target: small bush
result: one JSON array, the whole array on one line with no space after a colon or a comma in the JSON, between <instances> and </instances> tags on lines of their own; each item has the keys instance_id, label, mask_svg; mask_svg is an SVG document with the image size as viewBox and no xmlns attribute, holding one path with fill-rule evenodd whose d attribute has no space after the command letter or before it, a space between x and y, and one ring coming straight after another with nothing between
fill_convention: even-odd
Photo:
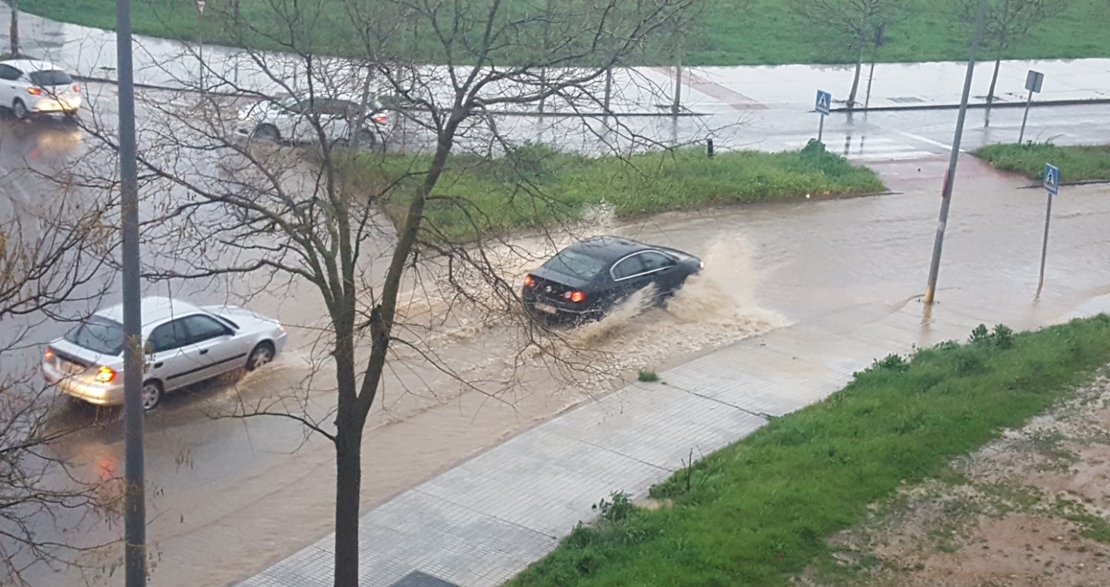
<instances>
[{"instance_id":1,"label":"small bush","mask_svg":"<svg viewBox=\"0 0 1110 587\"><path fill-rule=\"evenodd\" d=\"M655 382L659 381L659 376L653 371L640 369L638 373L638 381L643 382Z\"/></svg>"},{"instance_id":2,"label":"small bush","mask_svg":"<svg viewBox=\"0 0 1110 587\"><path fill-rule=\"evenodd\" d=\"M618 522L626 519L635 509L629 494L617 491L619 492L612 492L609 499L602 499L592 507L599 511L599 518L608 522Z\"/></svg>"}]
</instances>

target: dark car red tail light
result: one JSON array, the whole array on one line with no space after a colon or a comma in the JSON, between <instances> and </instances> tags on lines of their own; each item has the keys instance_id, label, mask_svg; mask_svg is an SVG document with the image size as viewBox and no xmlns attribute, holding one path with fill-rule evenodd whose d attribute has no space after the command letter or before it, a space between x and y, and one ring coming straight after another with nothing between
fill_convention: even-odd
<instances>
[{"instance_id":1,"label":"dark car red tail light","mask_svg":"<svg viewBox=\"0 0 1110 587\"><path fill-rule=\"evenodd\" d=\"M579 303L585 300L585 295L582 291L571 290L573 291L568 291L563 294L563 298L575 303Z\"/></svg>"},{"instance_id":2,"label":"dark car red tail light","mask_svg":"<svg viewBox=\"0 0 1110 587\"><path fill-rule=\"evenodd\" d=\"M535 279L531 275L527 275L524 279L523 284L525 288L531 288L535 286Z\"/></svg>"}]
</instances>

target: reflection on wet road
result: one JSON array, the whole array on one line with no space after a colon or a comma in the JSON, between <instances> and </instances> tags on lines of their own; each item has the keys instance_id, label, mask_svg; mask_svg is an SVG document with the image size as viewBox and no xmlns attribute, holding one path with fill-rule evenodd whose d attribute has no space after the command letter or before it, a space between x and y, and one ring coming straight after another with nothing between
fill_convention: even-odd
<instances>
[{"instance_id":1,"label":"reflection on wet road","mask_svg":"<svg viewBox=\"0 0 1110 587\"><path fill-rule=\"evenodd\" d=\"M364 504L376 503L519 430L618 384L631 368L661 369L710 348L791 325L819 325L833 335L859 322L877 322L898 313L917 322L936 222L939 189L954 112L938 111L831 117L824 131L831 150L843 143L852 157L872 163L897 195L833 201L811 201L664 215L621 225L603 217L581 233L611 232L691 251L707 261L706 275L690 283L669 309L627 307L611 319L576 333L576 343L620 372L579 385L546 377L539 362L513 356L514 330L495 321L464 320L425 334L453 367L473 381L489 381L496 394L469 389L411 356L399 354L367 433L363 493ZM251 573L328 531L332 523L332 448L291 421L272 418L216 418L244 406L272 400L305 401L310 412L323 416L329 410L331 378L326 367L316 371L310 361L311 331L292 330L289 352L261 372L232 376L171 397L147 419L147 473L151 488L149 539L158 555L154 581L165 586L224 584ZM1110 218L1110 190L1103 186L1065 188L1056 204L1045 291L1034 303L1044 196L965 157L959 170L934 318L957 315L1027 327L1054 320L1110 291L1110 238L1103 229ZM58 414L59 423L86 426L57 449L90 476L119 474L123 432L117 411L70 405ZM763 112L718 137L718 148L795 149L813 135L817 119L788 113ZM22 171L42 156L43 169L83 152L81 141L43 148L66 135L6 124L0 144L0 166ZM1029 137L1060 133L1059 142L1097 142L1110 107L1037 108L1031 115ZM316 292L306 287L266 289L253 297L254 307L290 323L308 325L324 313ZM248 282L157 285L205 304L227 300L229 291L259 287ZM996 111L989 130L968 129L967 149L1012 130L1015 109ZM52 183L24 174L4 179L30 199L50 193ZM117 536L119 527L98 525L79 534L89 544ZM37 578L50 585L77 585L80 578L42 573ZM512 387L498 387L505 369L524 369ZM525 266L506 262L506 278L515 283ZM545 246L523 238L519 243L540 258ZM700 139L696 126L675 127L676 135ZM33 331L48 340L59 328L46 325ZM638 121L645 133L661 122ZM682 120L679 125L715 124Z\"/></svg>"}]
</instances>

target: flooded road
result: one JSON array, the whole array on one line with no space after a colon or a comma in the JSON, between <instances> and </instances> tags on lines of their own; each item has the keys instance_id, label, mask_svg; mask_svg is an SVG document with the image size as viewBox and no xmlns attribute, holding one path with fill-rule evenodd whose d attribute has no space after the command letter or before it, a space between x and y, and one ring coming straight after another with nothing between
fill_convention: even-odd
<instances>
[{"instance_id":1,"label":"flooded road","mask_svg":"<svg viewBox=\"0 0 1110 587\"><path fill-rule=\"evenodd\" d=\"M464 388L453 376L435 373L400 353L366 437L363 503L369 507L504 438L632 378L636 369L661 369L735 340L798 324L821 327L832 334L862 322L877 322L897 313L920 323L924 319L918 297L923 292L939 202L933 182L946 163L941 159L879 167L899 194L879 197L752 206L665 216L593 229L684 249L706 259L706 274L691 281L668 309L625 307L609 319L569 335L605 369L551 378L542 364L510 352L520 344L510 326L463 327L433 339L444 362L478 385ZM332 523L332 449L324 442L307 438L297 424L273 419L227 420L206 417L243 400L271 397L301 386L309 370L293 352L262 372L175 399L148 417L148 458L152 519L148 534L158 562L153 575L160 585L224 584L242 578L329 531ZM967 159L961 163L940 279L935 315L982 315L1022 329L1056 319L1110 291L1110 240L1101 228L1110 216L1110 191L1104 186L1065 188L1056 206L1045 291L1034 301L1043 217L1043 193ZM90 467L119 462L123 447L118 422L69 440L65 455ZM315 375L312 398L325 398L330 384L326 368ZM68 584L70 578L56 577L49 584ZM1006 311L993 316L991 305Z\"/></svg>"},{"instance_id":2,"label":"flooded road","mask_svg":"<svg viewBox=\"0 0 1110 587\"><path fill-rule=\"evenodd\" d=\"M525 271L558 247L584 236L611 233L678 248L700 256L708 266L665 309L629 303L604 321L560 335L561 363L541 352L545 338L524 328L510 307L505 314L457 305L448 321L438 319L451 299L444 290L414 288L406 309L408 336L417 349L397 348L365 438L363 502L367 508L518 432L634 378L638 369L661 370L735 341L799 325L818 325L831 334L826 352L836 355L835 334L853 325L898 315L929 328L917 298L923 292L936 224L941 175L947 162L942 146L951 113L870 114L866 144L859 133L864 124L828 121L826 139L847 139L849 154L874 164L895 194L879 197L724 208L617 222L602 212L570 233L514 241L499 263L503 280L518 285ZM291 324L288 350L271 367L245 377L237 375L172 396L147 418L147 465L153 581L166 586L223 585L245 577L327 532L333 524L333 447L292 420L272 417L228 418L259 407L281 408L329 423L334 378L314 330L325 311L318 292L309 287L239 279L151 284L148 292L178 295L200 303L243 303ZM1045 291L1034 301L1045 195L1022 179L1000 175L965 157L959 170L933 319L959 314L1001 320L1018 329L1054 320L1110 292L1110 239L1104 230L1110 211L1106 186L1065 187L1055 204ZM118 412L75 405L60 411L57 423L84 428L55 447L84 479L111 478L122 474L122 427ZM83 546L118 539L120 526L96 520L69 520L62 514L56 531L44 521L42 536L76 535ZM117 584L119 579L96 575L95 568L111 563L114 552L95 559L88 575L37 570L27 578L42 585ZM1106 107L1084 107L1088 110L1044 109L1046 123L1067 119L1084 132ZM793 134L766 133L756 144L765 147L807 138L805 129L795 122ZM5 164L15 169L39 142L12 144ZM29 196L50 191L48 185L20 181ZM48 340L60 327L45 324L32 331ZM435 366L420 356L428 349L436 352ZM1001 129L1009 118L996 115L991 127ZM886 139L897 148L869 151ZM155 255L150 264L175 262Z\"/></svg>"}]
</instances>

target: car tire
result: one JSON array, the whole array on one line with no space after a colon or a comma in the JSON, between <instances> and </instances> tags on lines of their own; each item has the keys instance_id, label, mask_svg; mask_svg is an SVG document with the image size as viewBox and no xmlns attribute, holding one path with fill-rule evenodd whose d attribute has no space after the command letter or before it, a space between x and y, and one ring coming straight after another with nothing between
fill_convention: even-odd
<instances>
[{"instance_id":1,"label":"car tire","mask_svg":"<svg viewBox=\"0 0 1110 587\"><path fill-rule=\"evenodd\" d=\"M144 411L148 411L152 410L159 405L163 394L163 387L160 382L153 380L143 382L142 393L142 404Z\"/></svg>"},{"instance_id":2,"label":"car tire","mask_svg":"<svg viewBox=\"0 0 1110 587\"><path fill-rule=\"evenodd\" d=\"M258 126L252 134L254 138L276 142L280 142L281 139L279 131L272 125L268 124L264 124Z\"/></svg>"},{"instance_id":3,"label":"car tire","mask_svg":"<svg viewBox=\"0 0 1110 587\"><path fill-rule=\"evenodd\" d=\"M30 114L22 100L16 98L12 105L12 112L14 117L18 120L27 120Z\"/></svg>"},{"instance_id":4,"label":"car tire","mask_svg":"<svg viewBox=\"0 0 1110 587\"><path fill-rule=\"evenodd\" d=\"M248 356L245 367L247 371L253 371L273 361L275 354L274 348L272 344L268 342L262 342L257 345Z\"/></svg>"},{"instance_id":5,"label":"car tire","mask_svg":"<svg viewBox=\"0 0 1110 587\"><path fill-rule=\"evenodd\" d=\"M376 148L378 141L377 135L374 131L368 130L363 130L358 133L358 143L360 149L371 150Z\"/></svg>"}]
</instances>

